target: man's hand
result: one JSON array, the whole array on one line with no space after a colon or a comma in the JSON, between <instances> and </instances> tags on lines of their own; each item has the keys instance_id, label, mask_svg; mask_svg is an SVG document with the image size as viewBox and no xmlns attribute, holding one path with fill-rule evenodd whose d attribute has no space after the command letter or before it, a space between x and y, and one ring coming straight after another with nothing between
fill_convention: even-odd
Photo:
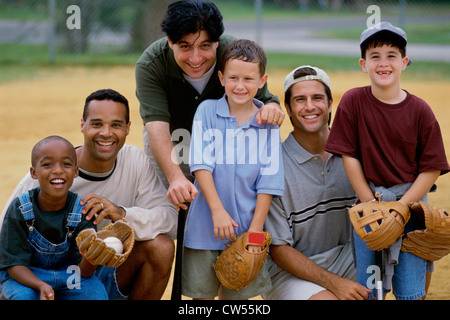
<instances>
[{"instance_id":1,"label":"man's hand","mask_svg":"<svg viewBox=\"0 0 450 320\"><path fill-rule=\"evenodd\" d=\"M198 192L197 188L186 178L180 167L178 162L172 159L172 152L174 147L170 131L169 123L162 121L152 121L145 124L149 139L148 144L157 163L167 180L169 184L167 195L168 199L175 205L177 209L181 208L186 210L188 206L184 203L189 203L197 196Z\"/></svg>"},{"instance_id":2,"label":"man's hand","mask_svg":"<svg viewBox=\"0 0 450 320\"><path fill-rule=\"evenodd\" d=\"M116 205L105 198L91 193L83 198L80 204L85 206L82 211L83 214L86 214L86 220L91 220L97 213L97 216L93 222L95 225L105 218L109 219L113 222L123 219L125 217L126 213L125 209Z\"/></svg>"},{"instance_id":3,"label":"man's hand","mask_svg":"<svg viewBox=\"0 0 450 320\"><path fill-rule=\"evenodd\" d=\"M263 122L268 123L275 125L280 125L283 123L285 116L284 112L282 110L278 104L274 102L270 102L262 106L260 110L255 117L255 120L259 123L257 124L262 124Z\"/></svg>"},{"instance_id":4,"label":"man's hand","mask_svg":"<svg viewBox=\"0 0 450 320\"><path fill-rule=\"evenodd\" d=\"M339 300L365 300L372 291L364 286L354 281L345 278L335 277L334 281L329 289Z\"/></svg>"},{"instance_id":5,"label":"man's hand","mask_svg":"<svg viewBox=\"0 0 450 320\"><path fill-rule=\"evenodd\" d=\"M188 208L186 204L194 200L198 193L197 188L183 175L181 177L171 181L168 189L167 196L169 200L175 205L178 210L180 208L185 210Z\"/></svg>"}]
</instances>

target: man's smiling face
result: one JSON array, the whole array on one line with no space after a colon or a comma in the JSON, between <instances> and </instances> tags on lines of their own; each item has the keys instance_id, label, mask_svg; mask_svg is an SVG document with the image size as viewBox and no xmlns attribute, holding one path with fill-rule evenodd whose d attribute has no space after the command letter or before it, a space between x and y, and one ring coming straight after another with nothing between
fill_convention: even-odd
<instances>
[{"instance_id":1,"label":"man's smiling face","mask_svg":"<svg viewBox=\"0 0 450 320\"><path fill-rule=\"evenodd\" d=\"M126 137L129 133L131 122L126 123L125 112L125 106L121 103L110 100L92 100L89 104L87 118L81 122L81 130L84 135L85 141L83 147L87 149L90 158L93 163L98 162L108 163L112 166L116 158L119 151L126 141Z\"/></svg>"},{"instance_id":2,"label":"man's smiling face","mask_svg":"<svg viewBox=\"0 0 450 320\"><path fill-rule=\"evenodd\" d=\"M176 43L174 43L169 40L169 45L174 53L175 61L185 74L192 78L197 79L201 77L216 63L218 42L212 42L209 37L206 31L203 30L198 33L189 34L184 36Z\"/></svg>"}]
</instances>

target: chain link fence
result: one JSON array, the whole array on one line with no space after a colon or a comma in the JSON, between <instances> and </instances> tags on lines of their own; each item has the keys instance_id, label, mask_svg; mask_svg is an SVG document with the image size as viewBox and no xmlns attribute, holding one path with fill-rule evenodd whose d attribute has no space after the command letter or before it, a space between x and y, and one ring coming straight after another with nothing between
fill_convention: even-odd
<instances>
[{"instance_id":1,"label":"chain link fence","mask_svg":"<svg viewBox=\"0 0 450 320\"><path fill-rule=\"evenodd\" d=\"M54 60L59 54L81 54L112 53L116 54L141 52L153 41L161 37L160 24L168 5L174 1L164 0L0 0L0 46L38 46L48 48L48 60ZM317 36L334 38L359 37L365 21L371 16L366 9L374 5L379 8L383 17L389 17L390 21L407 29L414 26L415 33L425 33L416 41L435 42L450 45L450 1L446 0L439 1L387 0L382 1L350 0L218 0L213 1L220 9L224 17L227 33L252 37L259 42L268 28L276 28L276 23L284 21L314 20ZM336 25L321 23L327 21L336 21ZM236 25L236 21L246 21L247 24ZM293 25L286 24L286 28L293 28ZM282 34L284 29L276 30ZM355 28L355 18L358 24Z\"/></svg>"},{"instance_id":2,"label":"chain link fence","mask_svg":"<svg viewBox=\"0 0 450 320\"><path fill-rule=\"evenodd\" d=\"M136 0L132 1L112 0L0 0L0 44L42 44L51 46L58 53L96 53L100 52L123 53L140 51L153 41L162 36L159 24L171 0Z\"/></svg>"}]
</instances>

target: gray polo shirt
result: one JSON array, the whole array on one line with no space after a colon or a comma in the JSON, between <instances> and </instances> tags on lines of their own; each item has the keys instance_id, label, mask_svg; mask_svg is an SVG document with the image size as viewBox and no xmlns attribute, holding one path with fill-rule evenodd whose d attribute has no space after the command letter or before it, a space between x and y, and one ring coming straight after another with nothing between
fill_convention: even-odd
<instances>
[{"instance_id":1,"label":"gray polo shirt","mask_svg":"<svg viewBox=\"0 0 450 320\"><path fill-rule=\"evenodd\" d=\"M343 245L349 242L351 238L351 224L348 217L348 207L355 203L357 198L343 168L341 157L330 154L325 164L319 155L312 155L300 146L291 133L283 143L282 150L285 174L285 191L283 197L277 198L273 200L266 222L266 228L272 235L272 245L283 245L287 244L302 252L305 256L310 257L324 252L339 245Z\"/></svg>"}]
</instances>

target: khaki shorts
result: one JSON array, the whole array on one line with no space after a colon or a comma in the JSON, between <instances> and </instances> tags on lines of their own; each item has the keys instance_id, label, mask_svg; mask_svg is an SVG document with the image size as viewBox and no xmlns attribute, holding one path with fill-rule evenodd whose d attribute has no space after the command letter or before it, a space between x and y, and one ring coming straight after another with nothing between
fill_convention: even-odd
<instances>
[{"instance_id":1,"label":"khaki shorts","mask_svg":"<svg viewBox=\"0 0 450 320\"><path fill-rule=\"evenodd\" d=\"M217 296L221 285L215 274L213 264L216 262L218 255L222 252L217 250L197 250L184 247L183 255L182 278L182 294L188 297L195 298L213 298ZM271 289L271 282L270 277L266 268L265 262L259 273L252 283L242 290L231 290L223 287L222 291L224 298L231 300L243 300L258 296Z\"/></svg>"}]
</instances>

